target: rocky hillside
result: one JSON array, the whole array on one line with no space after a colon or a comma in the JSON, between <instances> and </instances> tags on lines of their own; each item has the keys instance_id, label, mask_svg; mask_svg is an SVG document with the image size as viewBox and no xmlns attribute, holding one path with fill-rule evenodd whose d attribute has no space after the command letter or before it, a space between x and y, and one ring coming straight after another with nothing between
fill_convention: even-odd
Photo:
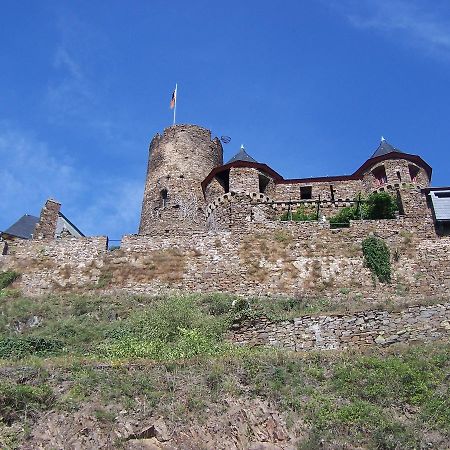
<instances>
[{"instance_id":1,"label":"rocky hillside","mask_svg":"<svg viewBox=\"0 0 450 450\"><path fill-rule=\"evenodd\" d=\"M275 320L334 311L343 303L317 299L245 299L219 295L194 295L155 297L111 296L107 297L66 295L29 299L12 290L2 290L0 301L0 449L232 449L371 449L449 448L450 439L450 348L444 340L430 345L414 343L346 352L297 352L263 347L235 346L226 340L234 326L257 315Z\"/></svg>"}]
</instances>

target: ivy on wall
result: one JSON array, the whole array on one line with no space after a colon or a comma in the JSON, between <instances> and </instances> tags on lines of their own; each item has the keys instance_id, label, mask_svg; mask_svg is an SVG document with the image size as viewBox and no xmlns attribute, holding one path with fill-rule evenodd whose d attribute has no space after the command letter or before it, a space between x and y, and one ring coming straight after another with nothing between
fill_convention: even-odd
<instances>
[{"instance_id":1,"label":"ivy on wall","mask_svg":"<svg viewBox=\"0 0 450 450\"><path fill-rule=\"evenodd\" d=\"M384 240L374 236L370 236L363 240L362 245L362 249L366 266L370 269L380 282L391 282L391 274L390 251Z\"/></svg>"}]
</instances>

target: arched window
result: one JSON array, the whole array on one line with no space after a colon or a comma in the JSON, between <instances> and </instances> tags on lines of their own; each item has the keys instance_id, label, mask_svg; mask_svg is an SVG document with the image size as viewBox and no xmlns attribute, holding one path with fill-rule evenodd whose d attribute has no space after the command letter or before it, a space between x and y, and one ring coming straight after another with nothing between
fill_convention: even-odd
<instances>
[{"instance_id":1,"label":"arched window","mask_svg":"<svg viewBox=\"0 0 450 450\"><path fill-rule=\"evenodd\" d=\"M167 189L162 189L160 192L161 205L162 207L166 207L168 202L168 193Z\"/></svg>"},{"instance_id":2,"label":"arched window","mask_svg":"<svg viewBox=\"0 0 450 450\"><path fill-rule=\"evenodd\" d=\"M420 169L416 166L410 164L408 167L409 167L409 171L410 177L412 182L417 182L417 177L420 171Z\"/></svg>"},{"instance_id":3,"label":"arched window","mask_svg":"<svg viewBox=\"0 0 450 450\"><path fill-rule=\"evenodd\" d=\"M384 165L383 165L376 167L372 172L372 173L376 180L377 185L381 186L382 185L386 183L387 183L387 178L386 171Z\"/></svg>"}]
</instances>

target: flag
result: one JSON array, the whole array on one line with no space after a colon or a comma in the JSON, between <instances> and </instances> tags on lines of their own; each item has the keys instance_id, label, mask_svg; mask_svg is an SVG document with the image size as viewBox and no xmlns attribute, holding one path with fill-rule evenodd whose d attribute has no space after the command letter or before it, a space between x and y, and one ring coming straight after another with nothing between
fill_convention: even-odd
<instances>
[{"instance_id":1,"label":"flag","mask_svg":"<svg viewBox=\"0 0 450 450\"><path fill-rule=\"evenodd\" d=\"M173 92L172 97L170 103L170 109L174 109L176 103L177 91L177 84Z\"/></svg>"}]
</instances>

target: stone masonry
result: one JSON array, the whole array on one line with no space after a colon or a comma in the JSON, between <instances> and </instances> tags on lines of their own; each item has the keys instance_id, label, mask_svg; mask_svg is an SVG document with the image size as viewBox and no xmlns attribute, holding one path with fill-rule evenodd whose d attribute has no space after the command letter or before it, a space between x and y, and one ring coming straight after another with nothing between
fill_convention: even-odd
<instances>
[{"instance_id":1,"label":"stone masonry","mask_svg":"<svg viewBox=\"0 0 450 450\"><path fill-rule=\"evenodd\" d=\"M0 243L0 270L15 270L22 275L13 286L32 296L67 291L113 293L120 291L137 294L158 294L170 292L224 292L247 296L274 296L343 298L341 292L348 292L348 299L363 299L369 312L353 316L305 317L281 324L273 324L264 319L254 324L256 331L244 328L237 330L233 339L239 342L278 343L293 349L312 348L344 348L351 345L384 344L405 339L434 339L448 333L448 299L450 295L450 235L437 232L428 196L432 168L418 156L404 153L383 142L372 156L351 175L287 180L265 164L257 162L246 153L224 164L222 146L217 138L211 139L210 131L194 125L175 125L156 135L151 142L139 234L124 236L119 250L109 251L107 237L54 238L60 204L50 199L43 209L32 240L17 240L7 245ZM352 220L348 228L332 229L328 220L341 208L355 204L356 199L376 191L389 192L395 196L399 210L394 220ZM373 234L386 242L391 254L392 280L390 284L379 284L365 265L361 247L362 240ZM401 301L405 298L442 300L442 306L426 309L414 309L399 316L394 313L369 311L379 301ZM299 207L317 215L318 220L304 222L280 221L280 216Z\"/></svg>"},{"instance_id":2,"label":"stone masonry","mask_svg":"<svg viewBox=\"0 0 450 450\"><path fill-rule=\"evenodd\" d=\"M194 125L177 125L165 129L163 135L156 134L150 145L148 168L139 230L140 234L155 234L184 229L196 230L204 227L205 218L204 216L205 202L201 186L203 180L213 168L223 163L223 153L220 141L216 138L212 141L210 131Z\"/></svg>"},{"instance_id":3,"label":"stone masonry","mask_svg":"<svg viewBox=\"0 0 450 450\"><path fill-rule=\"evenodd\" d=\"M374 310L361 312L351 315L337 314L333 315L305 316L279 322L272 322L265 318L261 318L235 325L228 339L237 344L254 346L263 345L285 348L296 351L321 350L342 350L350 348L358 348L377 345L386 346L396 343L429 342L439 340L448 340L450 336L450 302L427 307L413 306L399 312L393 312Z\"/></svg>"},{"instance_id":4,"label":"stone masonry","mask_svg":"<svg viewBox=\"0 0 450 450\"><path fill-rule=\"evenodd\" d=\"M37 239L54 239L56 231L57 225L61 204L53 199L48 199L45 204L41 212L39 221L35 229L34 235L33 237Z\"/></svg>"}]
</instances>

